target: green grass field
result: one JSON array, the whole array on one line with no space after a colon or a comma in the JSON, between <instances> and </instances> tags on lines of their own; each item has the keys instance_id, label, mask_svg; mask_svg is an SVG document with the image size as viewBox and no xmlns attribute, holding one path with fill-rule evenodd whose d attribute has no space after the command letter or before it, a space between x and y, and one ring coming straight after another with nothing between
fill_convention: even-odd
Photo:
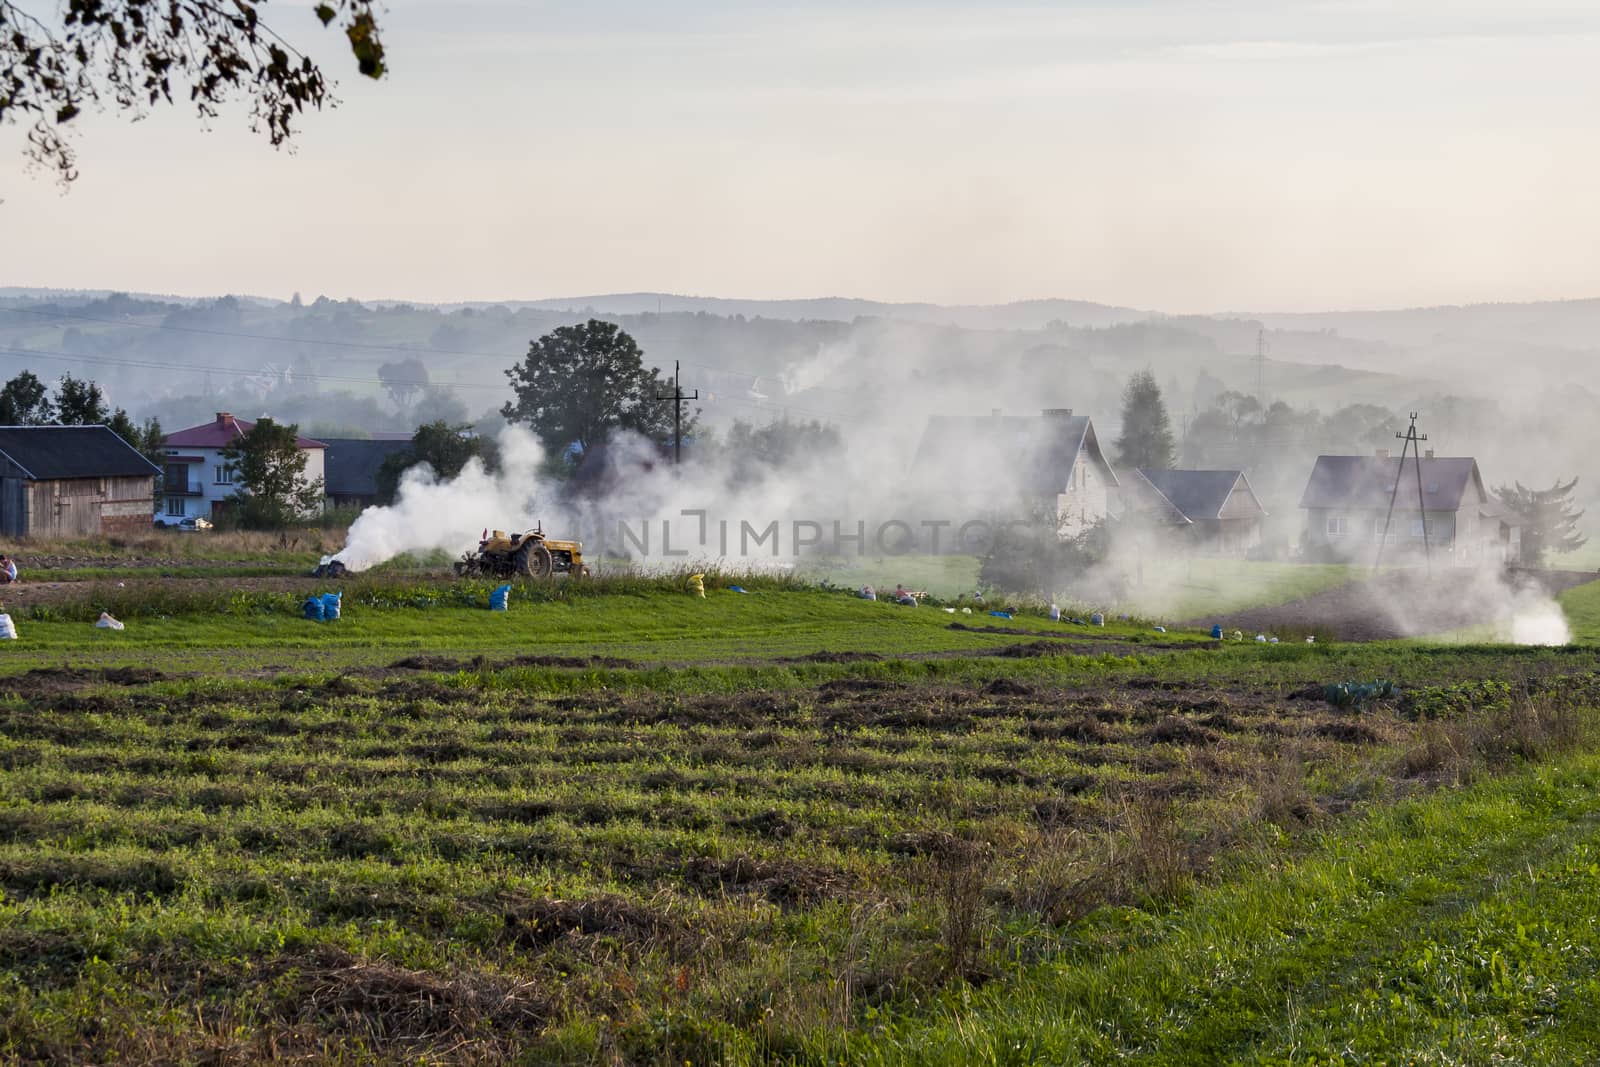
<instances>
[{"instance_id":1,"label":"green grass field","mask_svg":"<svg viewBox=\"0 0 1600 1067\"><path fill-rule=\"evenodd\" d=\"M507 614L471 607L487 587L352 581L338 623L299 619L295 593L151 592L87 585L88 599L19 618L23 639L0 646L0 1063L1069 1063L1587 1062L1600 979L1594 923L1600 652L1399 644L1226 645L1133 622L1098 628L867 602L773 577L735 594L716 576L705 600L646 579L518 590ZM1399 691L1358 708L1328 702L1325 683L1385 679ZM121 633L90 626L98 596L127 616ZM1600 606L1574 589L1575 624ZM1270 595L1321 579L1298 573Z\"/></svg>"}]
</instances>

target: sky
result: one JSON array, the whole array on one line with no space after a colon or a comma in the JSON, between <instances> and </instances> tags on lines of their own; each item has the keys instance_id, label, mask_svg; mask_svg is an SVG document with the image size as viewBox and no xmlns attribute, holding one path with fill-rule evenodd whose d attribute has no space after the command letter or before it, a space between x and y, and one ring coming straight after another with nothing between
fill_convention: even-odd
<instances>
[{"instance_id":1,"label":"sky","mask_svg":"<svg viewBox=\"0 0 1600 1067\"><path fill-rule=\"evenodd\" d=\"M840 296L963 304L1060 297L1176 312L1303 310L1600 297L1600 142L1592 115L1600 90L1600 6L1589 1L1132 0L998 6L945 3L681 3L392 0L381 16L391 75L369 84L302 0L273 0L266 19L338 77L341 107L303 118L293 152L274 151L238 105L205 125L180 106L132 123L114 113L84 117L76 139L82 177L67 190L25 164L16 127L0 130L0 285L429 301L532 299L637 290L753 299Z\"/></svg>"}]
</instances>

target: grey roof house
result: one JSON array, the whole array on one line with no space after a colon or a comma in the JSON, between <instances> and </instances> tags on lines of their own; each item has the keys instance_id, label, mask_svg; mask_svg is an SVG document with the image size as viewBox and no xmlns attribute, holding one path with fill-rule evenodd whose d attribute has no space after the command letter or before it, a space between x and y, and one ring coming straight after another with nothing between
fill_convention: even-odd
<instances>
[{"instance_id":1,"label":"grey roof house","mask_svg":"<svg viewBox=\"0 0 1600 1067\"><path fill-rule=\"evenodd\" d=\"M384 435L369 439L325 438L324 492L332 507L366 507L378 503L377 475L384 461L391 456L409 451L413 435Z\"/></svg>"},{"instance_id":2,"label":"grey roof house","mask_svg":"<svg viewBox=\"0 0 1600 1067\"><path fill-rule=\"evenodd\" d=\"M1267 514L1242 470L1191 470L1140 468L1125 479L1121 511L1124 517L1135 518L1175 533L1178 546L1208 554L1242 555L1262 544L1262 522Z\"/></svg>"},{"instance_id":3,"label":"grey roof house","mask_svg":"<svg viewBox=\"0 0 1600 1067\"><path fill-rule=\"evenodd\" d=\"M1308 516L1303 544L1307 553L1321 558L1358 559L1373 556L1388 524L1385 557L1421 556L1425 547L1434 557L1460 563L1515 562L1520 559L1520 523L1487 492L1475 459L1468 457L1436 457L1430 452L1401 461L1384 451L1372 456L1319 456L1299 504Z\"/></svg>"},{"instance_id":4,"label":"grey roof house","mask_svg":"<svg viewBox=\"0 0 1600 1067\"><path fill-rule=\"evenodd\" d=\"M113 533L147 533L153 525L155 489L161 470L107 426L0 426L0 534L12 537L87 537Z\"/></svg>"},{"instance_id":5,"label":"grey roof house","mask_svg":"<svg viewBox=\"0 0 1600 1067\"><path fill-rule=\"evenodd\" d=\"M992 512L1020 515L1027 509L1053 509L1062 538L1073 537L1108 517L1109 492L1118 486L1118 479L1103 455L1090 417L1074 415L1070 409L1047 409L1037 416L1008 416L996 411L988 415L931 416L912 464L910 482L926 501L931 501L942 512L940 518L958 522Z\"/></svg>"}]
</instances>

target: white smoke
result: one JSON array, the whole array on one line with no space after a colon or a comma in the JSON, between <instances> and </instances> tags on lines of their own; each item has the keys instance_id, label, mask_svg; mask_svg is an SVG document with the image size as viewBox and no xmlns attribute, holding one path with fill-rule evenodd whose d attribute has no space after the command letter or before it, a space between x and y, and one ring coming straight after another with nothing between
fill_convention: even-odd
<instances>
[{"instance_id":1,"label":"white smoke","mask_svg":"<svg viewBox=\"0 0 1600 1067\"><path fill-rule=\"evenodd\" d=\"M1407 582L1397 588L1403 595L1386 599L1383 610L1407 635L1426 636L1456 629L1469 640L1490 640L1521 645L1566 645L1572 637L1563 609L1545 586L1532 576L1519 577L1499 567L1437 567L1430 576L1413 571Z\"/></svg>"},{"instance_id":2,"label":"white smoke","mask_svg":"<svg viewBox=\"0 0 1600 1067\"><path fill-rule=\"evenodd\" d=\"M456 478L441 482L426 464L411 468L402 476L395 504L365 509L350 527L344 549L322 561L337 561L353 572L359 572L404 554L444 550L458 553L476 544L484 528L519 530L531 528L536 522L559 523L562 517L545 510L556 494L539 476L544 454L537 440L523 428L512 426L500 433L501 466L491 474L478 459L471 460Z\"/></svg>"},{"instance_id":3,"label":"white smoke","mask_svg":"<svg viewBox=\"0 0 1600 1067\"><path fill-rule=\"evenodd\" d=\"M1572 634L1563 610L1557 602L1541 591L1529 593L1521 595L1514 601L1509 622L1501 627L1498 637L1518 645L1564 646L1571 642Z\"/></svg>"}]
</instances>

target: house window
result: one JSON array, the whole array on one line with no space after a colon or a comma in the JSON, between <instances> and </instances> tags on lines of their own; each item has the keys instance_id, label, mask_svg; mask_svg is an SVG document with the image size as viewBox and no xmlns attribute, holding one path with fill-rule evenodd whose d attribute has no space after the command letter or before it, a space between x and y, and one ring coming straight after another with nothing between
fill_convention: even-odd
<instances>
[{"instance_id":1,"label":"house window","mask_svg":"<svg viewBox=\"0 0 1600 1067\"><path fill-rule=\"evenodd\" d=\"M1419 540L1423 538L1425 530L1423 519L1413 519L1410 523L1411 537Z\"/></svg>"},{"instance_id":2,"label":"house window","mask_svg":"<svg viewBox=\"0 0 1600 1067\"><path fill-rule=\"evenodd\" d=\"M230 465L218 465L214 467L214 484L231 485L233 482L233 471Z\"/></svg>"},{"instance_id":3,"label":"house window","mask_svg":"<svg viewBox=\"0 0 1600 1067\"><path fill-rule=\"evenodd\" d=\"M169 498L165 501L166 511L166 515L170 517L182 517L185 513L185 501L181 498Z\"/></svg>"},{"instance_id":4,"label":"house window","mask_svg":"<svg viewBox=\"0 0 1600 1067\"><path fill-rule=\"evenodd\" d=\"M1329 515L1326 521L1326 533L1331 536L1341 536L1348 532L1348 518L1343 515Z\"/></svg>"}]
</instances>

